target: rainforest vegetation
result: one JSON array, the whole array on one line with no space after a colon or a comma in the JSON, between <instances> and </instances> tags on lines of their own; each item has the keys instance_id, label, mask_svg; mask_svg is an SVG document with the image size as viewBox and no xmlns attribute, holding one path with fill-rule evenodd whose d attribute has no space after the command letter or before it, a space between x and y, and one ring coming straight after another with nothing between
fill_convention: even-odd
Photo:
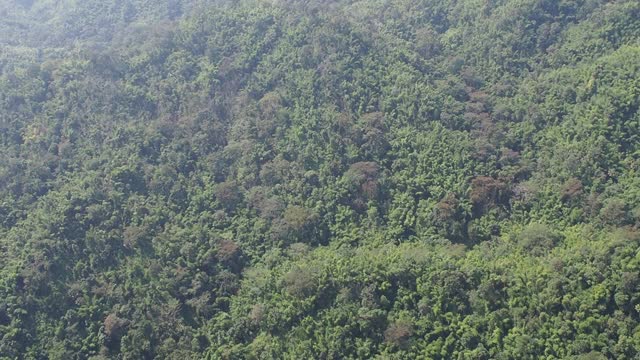
<instances>
[{"instance_id":1,"label":"rainforest vegetation","mask_svg":"<svg viewBox=\"0 0 640 360\"><path fill-rule=\"evenodd\" d=\"M81 0L0 0L0 359L180 359L637 359L640 353L640 4L638 0Z\"/></svg>"}]
</instances>

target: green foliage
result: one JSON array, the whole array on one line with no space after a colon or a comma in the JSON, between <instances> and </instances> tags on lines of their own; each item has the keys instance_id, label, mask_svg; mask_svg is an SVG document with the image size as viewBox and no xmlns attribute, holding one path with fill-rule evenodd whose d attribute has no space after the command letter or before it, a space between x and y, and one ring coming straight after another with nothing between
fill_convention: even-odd
<instances>
[{"instance_id":1,"label":"green foliage","mask_svg":"<svg viewBox=\"0 0 640 360\"><path fill-rule=\"evenodd\" d=\"M557 359L634 359L640 352L638 253L640 235L640 3L632 0L368 1L100 1L0 0L0 213L0 359L312 359Z\"/></svg>"}]
</instances>

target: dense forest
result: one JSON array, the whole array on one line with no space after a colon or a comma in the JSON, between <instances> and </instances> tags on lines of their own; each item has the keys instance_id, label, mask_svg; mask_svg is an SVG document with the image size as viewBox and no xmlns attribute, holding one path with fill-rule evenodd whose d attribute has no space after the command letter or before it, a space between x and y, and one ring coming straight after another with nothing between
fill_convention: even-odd
<instances>
[{"instance_id":1,"label":"dense forest","mask_svg":"<svg viewBox=\"0 0 640 360\"><path fill-rule=\"evenodd\" d=\"M636 0L81 0L0 0L0 359L584 359L639 359L640 353L640 2Z\"/></svg>"}]
</instances>

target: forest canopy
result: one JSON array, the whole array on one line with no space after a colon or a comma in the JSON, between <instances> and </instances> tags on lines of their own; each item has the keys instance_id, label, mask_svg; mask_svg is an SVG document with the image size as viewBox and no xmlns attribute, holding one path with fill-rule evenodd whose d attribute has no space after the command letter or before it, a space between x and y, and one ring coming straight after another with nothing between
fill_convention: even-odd
<instances>
[{"instance_id":1,"label":"forest canopy","mask_svg":"<svg viewBox=\"0 0 640 360\"><path fill-rule=\"evenodd\" d=\"M636 359L640 354L640 6L638 0L320 0L168 0L0 0L0 359Z\"/></svg>"}]
</instances>

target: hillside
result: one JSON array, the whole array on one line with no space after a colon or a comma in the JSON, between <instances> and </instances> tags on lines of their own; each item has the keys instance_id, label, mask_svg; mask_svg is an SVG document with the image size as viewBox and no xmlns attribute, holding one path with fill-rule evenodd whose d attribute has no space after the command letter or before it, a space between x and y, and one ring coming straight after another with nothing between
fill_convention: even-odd
<instances>
[{"instance_id":1,"label":"hillside","mask_svg":"<svg viewBox=\"0 0 640 360\"><path fill-rule=\"evenodd\" d=\"M249 0L237 1L195 0L0 0L0 359L633 359L640 355L640 6L638 0Z\"/></svg>"}]
</instances>

